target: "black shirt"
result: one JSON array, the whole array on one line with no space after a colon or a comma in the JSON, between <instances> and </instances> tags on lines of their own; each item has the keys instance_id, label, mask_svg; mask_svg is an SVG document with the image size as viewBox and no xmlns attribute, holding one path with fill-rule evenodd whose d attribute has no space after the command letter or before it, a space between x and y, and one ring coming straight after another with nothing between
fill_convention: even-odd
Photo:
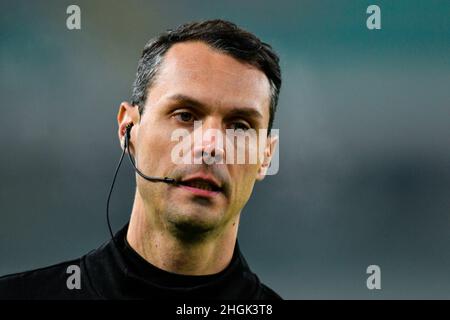
<instances>
[{"instance_id":1,"label":"black shirt","mask_svg":"<svg viewBox=\"0 0 450 320\"><path fill-rule=\"evenodd\" d=\"M117 233L115 237L98 248L79 258L48 267L26 272L0 277L0 299L169 299L262 299L266 300L281 299L279 295L260 282L259 278L250 270L241 252L237 240L230 264L222 271L216 274L197 276L176 274L162 270L149 263L136 252L126 241L126 236L128 224ZM74 284L74 276L79 276L79 289Z\"/></svg>"}]
</instances>

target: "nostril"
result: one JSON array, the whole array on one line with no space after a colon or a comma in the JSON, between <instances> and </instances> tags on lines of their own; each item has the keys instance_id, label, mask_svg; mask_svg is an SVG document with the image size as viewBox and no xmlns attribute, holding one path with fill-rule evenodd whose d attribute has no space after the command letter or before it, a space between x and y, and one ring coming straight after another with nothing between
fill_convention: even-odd
<instances>
[{"instance_id":1,"label":"nostril","mask_svg":"<svg viewBox=\"0 0 450 320\"><path fill-rule=\"evenodd\" d=\"M216 154L215 149L210 150L212 151L203 151L203 156L206 157L214 157Z\"/></svg>"}]
</instances>

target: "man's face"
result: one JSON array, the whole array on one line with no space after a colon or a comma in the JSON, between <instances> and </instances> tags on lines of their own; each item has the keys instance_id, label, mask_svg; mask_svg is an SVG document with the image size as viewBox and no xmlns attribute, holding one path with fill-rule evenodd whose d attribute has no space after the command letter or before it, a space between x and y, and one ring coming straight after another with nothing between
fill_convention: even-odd
<instances>
[{"instance_id":1,"label":"man's face","mask_svg":"<svg viewBox=\"0 0 450 320\"><path fill-rule=\"evenodd\" d=\"M219 230L236 217L249 199L256 179L260 179L261 162L250 164L176 164L172 158L172 150L180 141L171 141L172 133L178 129L187 129L194 142L194 121L202 121L202 132L200 148L192 143L191 153L192 157L202 157L202 149L216 145L210 136L204 134L209 129L221 130L225 139L225 129L250 127L257 130L268 126L269 119L270 85L264 73L252 66L243 63L210 47L202 42L184 42L173 45L166 54L153 84L148 92L145 110L139 122L134 125L131 138L132 150L136 158L137 166L144 174L185 180L194 177L211 177L222 187L220 192L200 192L190 188L162 183L151 183L137 176L137 186L139 194L149 212L166 226L172 226L194 232L202 232ZM222 149L224 158L227 153Z\"/></svg>"}]
</instances>

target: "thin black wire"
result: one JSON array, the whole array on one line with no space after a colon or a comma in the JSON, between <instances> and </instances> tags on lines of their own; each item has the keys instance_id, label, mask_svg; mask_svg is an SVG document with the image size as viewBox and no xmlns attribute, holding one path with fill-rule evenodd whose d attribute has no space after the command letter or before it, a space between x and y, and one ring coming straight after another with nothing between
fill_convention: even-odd
<instances>
[{"instance_id":1,"label":"thin black wire","mask_svg":"<svg viewBox=\"0 0 450 320\"><path fill-rule=\"evenodd\" d=\"M175 179L166 177L162 178L156 177L151 177L144 174L137 168L133 159L130 152L129 148L129 144L127 144L128 155L131 163L133 166L136 172L143 178L149 181L154 182L164 182L168 183L175 184L177 183Z\"/></svg>"},{"instance_id":2,"label":"thin black wire","mask_svg":"<svg viewBox=\"0 0 450 320\"><path fill-rule=\"evenodd\" d=\"M163 182L173 184L177 184L176 180L172 178L164 177L165 178L151 177L147 176L140 171L135 165L135 163L131 156L129 145L129 140L131 127L130 124L127 128L124 141L124 147L112 181L110 189L107 200L106 211L106 215L108 227L111 237L115 244L115 240L113 232L110 221L109 212L109 204L112 193L117 175L124 157L125 151L128 151L129 158L132 165L135 170L140 176L149 181L154 182Z\"/></svg>"},{"instance_id":3,"label":"thin black wire","mask_svg":"<svg viewBox=\"0 0 450 320\"><path fill-rule=\"evenodd\" d=\"M124 145L123 151L122 153L114 175L110 189L107 200L106 213L107 222L109 230L111 237L115 244L115 241L112 229L110 222L109 213L109 204L111 196L114 186L116 178L122 162L125 152L126 149ZM125 144L127 144L127 139L125 139Z\"/></svg>"}]
</instances>

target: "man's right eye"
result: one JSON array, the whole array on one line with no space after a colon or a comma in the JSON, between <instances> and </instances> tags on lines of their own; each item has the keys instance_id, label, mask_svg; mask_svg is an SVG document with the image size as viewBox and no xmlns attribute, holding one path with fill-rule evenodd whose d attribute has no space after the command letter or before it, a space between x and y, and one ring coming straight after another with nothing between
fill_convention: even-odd
<instances>
[{"instance_id":1,"label":"man's right eye","mask_svg":"<svg viewBox=\"0 0 450 320\"><path fill-rule=\"evenodd\" d=\"M185 122L192 122L194 119L194 115L192 113L184 111L185 112L180 112L174 115L174 116L178 121Z\"/></svg>"}]
</instances>

